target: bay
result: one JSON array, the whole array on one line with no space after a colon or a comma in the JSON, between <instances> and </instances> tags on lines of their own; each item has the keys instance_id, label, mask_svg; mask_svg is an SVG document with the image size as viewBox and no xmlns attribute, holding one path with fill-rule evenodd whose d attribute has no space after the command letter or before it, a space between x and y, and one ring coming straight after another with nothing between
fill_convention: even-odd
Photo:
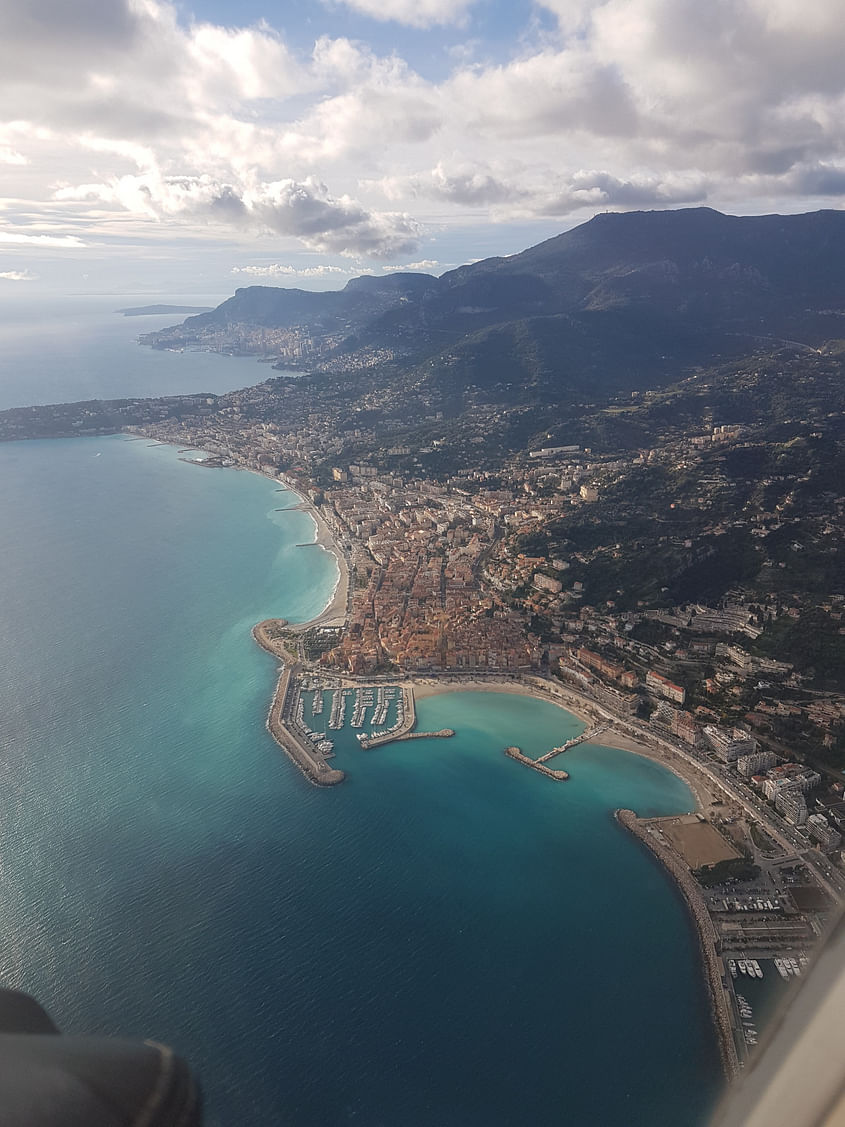
<instances>
[{"instance_id":1,"label":"bay","mask_svg":"<svg viewBox=\"0 0 845 1127\"><path fill-rule=\"evenodd\" d=\"M252 385L279 373L252 357L226 357L211 353L159 351L136 343L139 336L183 321L183 314L125 317L116 310L159 303L213 307L225 298L219 296L141 297L130 295L43 297L36 301L4 295L0 309L0 409L102 398L152 397L203 392L218 394Z\"/></svg>"},{"instance_id":2,"label":"bay","mask_svg":"<svg viewBox=\"0 0 845 1127\"><path fill-rule=\"evenodd\" d=\"M251 642L250 626L270 614L304 621L325 604L335 579L334 563L319 549L294 547L314 537L310 518L299 512L277 513L287 496L256 475L186 466L172 449L116 438L0 445L0 670L0 904L3 916L0 981L32 991L65 1030L162 1039L189 1058L203 1080L209 1125L388 1125L396 1127L701 1124L718 1088L718 1061L691 931L680 900L663 871L615 823L610 812L621 804L651 815L689 809L687 786L662 767L622 752L582 746L567 754L568 784L552 784L501 755L509 742L532 752L549 747L576 722L552 704L504 694L448 694L419 702L420 729L456 728L457 736L361 752L350 729L339 733L336 763L349 773L345 784L328 791L311 787L280 752L263 727L276 665Z\"/></svg>"}]
</instances>

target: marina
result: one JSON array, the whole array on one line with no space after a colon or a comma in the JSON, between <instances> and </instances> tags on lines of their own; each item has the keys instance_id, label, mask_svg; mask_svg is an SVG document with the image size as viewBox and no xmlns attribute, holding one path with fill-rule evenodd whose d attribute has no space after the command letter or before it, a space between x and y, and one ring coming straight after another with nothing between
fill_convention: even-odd
<instances>
[{"instance_id":1,"label":"marina","mask_svg":"<svg viewBox=\"0 0 845 1127\"><path fill-rule=\"evenodd\" d=\"M413 689L410 685L402 686L396 699L396 720L390 728L376 731L371 731L369 735L359 734L358 738L362 748L368 749L384 745L411 733L416 723L416 714ZM386 707L382 712L386 719ZM379 710L377 705L377 714Z\"/></svg>"},{"instance_id":2,"label":"marina","mask_svg":"<svg viewBox=\"0 0 845 1127\"><path fill-rule=\"evenodd\" d=\"M776 1015L788 993L790 985L808 964L808 959L801 950L794 953L770 957L757 952L751 957L748 952L735 952L724 958L726 989L732 1015L734 1043L740 1060L746 1061Z\"/></svg>"}]
</instances>

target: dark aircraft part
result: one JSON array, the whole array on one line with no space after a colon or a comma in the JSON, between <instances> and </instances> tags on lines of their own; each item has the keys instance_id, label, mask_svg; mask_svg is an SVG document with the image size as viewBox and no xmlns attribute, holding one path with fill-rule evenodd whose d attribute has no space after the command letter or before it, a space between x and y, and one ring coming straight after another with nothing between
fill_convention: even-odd
<instances>
[{"instance_id":1,"label":"dark aircraft part","mask_svg":"<svg viewBox=\"0 0 845 1127\"><path fill-rule=\"evenodd\" d=\"M187 1064L163 1044L109 1038L62 1036L43 1008L27 995L13 991L0 991L0 1121L4 1127L201 1127L201 1095Z\"/></svg>"}]
</instances>

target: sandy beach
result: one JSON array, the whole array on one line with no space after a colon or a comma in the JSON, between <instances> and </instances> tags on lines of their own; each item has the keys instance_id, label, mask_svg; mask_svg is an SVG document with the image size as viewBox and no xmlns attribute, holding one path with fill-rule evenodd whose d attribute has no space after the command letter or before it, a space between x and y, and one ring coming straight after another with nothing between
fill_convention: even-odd
<instances>
[{"instance_id":1,"label":"sandy beach","mask_svg":"<svg viewBox=\"0 0 845 1127\"><path fill-rule=\"evenodd\" d=\"M297 497L297 504L288 507L308 513L315 525L315 537L313 544L332 555L337 563L338 577L331 597L325 608L311 620L301 623L289 623L287 629L296 632L302 632L315 626L340 627L345 625L347 617L349 585L349 570L344 556L337 543L327 522L317 507L301 494L299 490L282 475L277 476L272 472L237 466L231 468L242 468L276 484L282 483L285 490ZM180 460L200 466L206 465L202 460L184 458ZM170 443L156 443L160 445L173 445ZM310 548L310 544L301 547Z\"/></svg>"},{"instance_id":2,"label":"sandy beach","mask_svg":"<svg viewBox=\"0 0 845 1127\"><path fill-rule=\"evenodd\" d=\"M549 696L520 681L512 680L471 680L467 679L451 680L444 679L432 680L418 680L413 680L415 697L419 700L428 697L453 692L483 692L508 693L535 697L539 699L550 700ZM591 718L587 716L585 704L574 699L564 705L561 699L551 701L562 706L584 723L591 723Z\"/></svg>"},{"instance_id":3,"label":"sandy beach","mask_svg":"<svg viewBox=\"0 0 845 1127\"><path fill-rule=\"evenodd\" d=\"M672 771L691 788L698 811L706 811L719 796L707 778L683 758L657 742L645 742L649 737L640 738L623 730L626 721L614 717L592 701L555 682L555 696L528 683L512 680L415 680L414 691L417 700L450 692L484 692L509 693L531 696L557 705L578 718L583 724L607 723L612 726L599 736L595 744L588 744L599 752L602 747L618 749L649 759Z\"/></svg>"},{"instance_id":4,"label":"sandy beach","mask_svg":"<svg viewBox=\"0 0 845 1127\"><path fill-rule=\"evenodd\" d=\"M315 535L314 544L334 557L338 570L338 578L331 597L326 607L315 617L307 622L289 625L289 630L301 632L316 626L341 627L346 623L349 588L349 570L345 557L340 549L326 520L317 507L301 495L284 477L278 478L273 477L274 481L281 481L284 486L300 500L296 508L309 514L315 525ZM305 545L302 550L310 550L312 545Z\"/></svg>"}]
</instances>

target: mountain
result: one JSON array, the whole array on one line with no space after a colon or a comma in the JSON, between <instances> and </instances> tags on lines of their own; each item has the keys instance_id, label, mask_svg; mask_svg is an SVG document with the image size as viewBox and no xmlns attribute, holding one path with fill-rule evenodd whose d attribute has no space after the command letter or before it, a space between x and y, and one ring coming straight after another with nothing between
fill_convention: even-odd
<instances>
[{"instance_id":1,"label":"mountain","mask_svg":"<svg viewBox=\"0 0 845 1127\"><path fill-rule=\"evenodd\" d=\"M509 258L492 258L454 271L440 278L440 307L446 319L464 308L510 309L530 315L600 311L637 308L670 315L746 324L753 319L779 317L791 312L845 301L845 212L831 210L801 215L741 217L724 215L706 207L676 211L608 213Z\"/></svg>"},{"instance_id":2,"label":"mountain","mask_svg":"<svg viewBox=\"0 0 845 1127\"><path fill-rule=\"evenodd\" d=\"M845 212L828 210L803 215L734 217L704 207L674 211L607 213L518 254L465 265L438 278L410 273L352 279L343 290L326 293L267 287L247 287L213 311L145 339L155 345L231 346L245 352L278 349L282 366L299 357L302 366L335 372L380 366L387 361L461 397L469 386L515 401L560 401L596 387L614 390L656 385L689 367L751 352L760 341L811 347L845 335Z\"/></svg>"},{"instance_id":3,"label":"mountain","mask_svg":"<svg viewBox=\"0 0 845 1127\"><path fill-rule=\"evenodd\" d=\"M251 325L274 329L288 329L300 326L314 330L335 331L339 329L351 330L369 324L385 312L406 302L419 301L430 288L436 286L436 279L426 274L408 273L396 273L382 277L364 276L351 279L341 291L316 292L292 288L254 286L237 289L234 295L215 309L187 319L181 326L149 335L149 343L156 343L155 338L180 333L187 342L207 330Z\"/></svg>"}]
</instances>

